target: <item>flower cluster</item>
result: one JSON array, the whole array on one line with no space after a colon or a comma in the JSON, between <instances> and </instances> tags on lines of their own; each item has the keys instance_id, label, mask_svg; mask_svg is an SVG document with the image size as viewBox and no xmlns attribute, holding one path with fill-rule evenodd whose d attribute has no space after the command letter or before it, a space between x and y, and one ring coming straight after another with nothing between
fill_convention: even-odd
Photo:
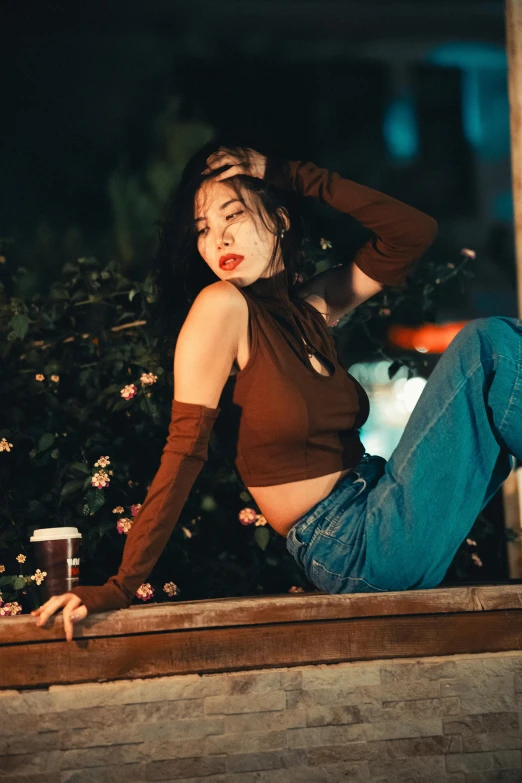
<instances>
[{"instance_id":1,"label":"flower cluster","mask_svg":"<svg viewBox=\"0 0 522 783\"><path fill-rule=\"evenodd\" d=\"M117 521L116 526L117 532L121 534L128 534L134 521L128 518L122 517Z\"/></svg>"},{"instance_id":2,"label":"flower cluster","mask_svg":"<svg viewBox=\"0 0 522 783\"><path fill-rule=\"evenodd\" d=\"M154 595L154 590L149 583L145 583L140 586L136 592L136 597L143 601L147 601L151 599Z\"/></svg>"},{"instance_id":3,"label":"flower cluster","mask_svg":"<svg viewBox=\"0 0 522 783\"><path fill-rule=\"evenodd\" d=\"M330 241L323 238L322 237L319 241L322 249L325 250L329 248L332 248L332 244Z\"/></svg>"},{"instance_id":4,"label":"flower cluster","mask_svg":"<svg viewBox=\"0 0 522 783\"><path fill-rule=\"evenodd\" d=\"M110 478L108 474L104 470L100 470L92 476L91 483L92 486L99 489L110 486Z\"/></svg>"},{"instance_id":5,"label":"flower cluster","mask_svg":"<svg viewBox=\"0 0 522 783\"><path fill-rule=\"evenodd\" d=\"M132 505L131 506L131 513L133 517L136 517L140 508L142 504L134 504Z\"/></svg>"},{"instance_id":6,"label":"flower cluster","mask_svg":"<svg viewBox=\"0 0 522 783\"><path fill-rule=\"evenodd\" d=\"M138 390L135 384L127 384L120 392L121 396L125 399L129 400L136 396Z\"/></svg>"},{"instance_id":7,"label":"flower cluster","mask_svg":"<svg viewBox=\"0 0 522 783\"><path fill-rule=\"evenodd\" d=\"M267 524L267 520L262 514L258 514L254 509L247 507L239 511L238 517L241 524L245 525L255 524L255 526L263 526Z\"/></svg>"},{"instance_id":8,"label":"flower cluster","mask_svg":"<svg viewBox=\"0 0 522 783\"><path fill-rule=\"evenodd\" d=\"M169 597L172 597L178 594L179 594L180 590L178 586L173 582L169 582L164 585L163 590Z\"/></svg>"},{"instance_id":9,"label":"flower cluster","mask_svg":"<svg viewBox=\"0 0 522 783\"><path fill-rule=\"evenodd\" d=\"M94 463L94 467L100 467L105 468L109 463L110 465L110 458L107 456L101 456L98 460L98 461Z\"/></svg>"},{"instance_id":10,"label":"flower cluster","mask_svg":"<svg viewBox=\"0 0 522 783\"><path fill-rule=\"evenodd\" d=\"M0 451L7 451L9 452L13 446L13 444L8 442L4 436L0 441Z\"/></svg>"},{"instance_id":11,"label":"flower cluster","mask_svg":"<svg viewBox=\"0 0 522 783\"><path fill-rule=\"evenodd\" d=\"M157 381L157 376L152 373L143 373L140 378L142 384L145 385L151 385Z\"/></svg>"},{"instance_id":12,"label":"flower cluster","mask_svg":"<svg viewBox=\"0 0 522 783\"><path fill-rule=\"evenodd\" d=\"M18 602L14 601L5 603L0 599L0 616L14 616L22 612L22 606Z\"/></svg>"}]
</instances>

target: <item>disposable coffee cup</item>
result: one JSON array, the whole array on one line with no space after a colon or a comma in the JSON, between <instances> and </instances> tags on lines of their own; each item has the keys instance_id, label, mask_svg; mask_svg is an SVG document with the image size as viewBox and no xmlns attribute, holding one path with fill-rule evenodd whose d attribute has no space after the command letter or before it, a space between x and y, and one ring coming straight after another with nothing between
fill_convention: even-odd
<instances>
[{"instance_id":1,"label":"disposable coffee cup","mask_svg":"<svg viewBox=\"0 0 522 783\"><path fill-rule=\"evenodd\" d=\"M66 593L79 584L80 568L79 546L82 536L76 527L37 528L29 539L33 546L33 550L36 567L47 574L41 583L40 587L44 601L55 595Z\"/></svg>"}]
</instances>

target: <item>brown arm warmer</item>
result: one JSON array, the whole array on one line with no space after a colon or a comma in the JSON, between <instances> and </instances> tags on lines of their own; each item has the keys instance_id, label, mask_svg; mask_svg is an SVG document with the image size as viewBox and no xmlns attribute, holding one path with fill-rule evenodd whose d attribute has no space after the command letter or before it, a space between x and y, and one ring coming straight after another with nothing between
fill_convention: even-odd
<instances>
[{"instance_id":1,"label":"brown arm warmer","mask_svg":"<svg viewBox=\"0 0 522 783\"><path fill-rule=\"evenodd\" d=\"M127 536L121 565L117 574L100 586L81 586L72 588L70 592L81 598L89 613L99 612L128 607L139 587L149 575L165 547L196 479L208 457L208 443L214 423L221 409L173 400L169 434L162 454L160 466L153 480L143 504L139 511Z\"/></svg>"},{"instance_id":2,"label":"brown arm warmer","mask_svg":"<svg viewBox=\"0 0 522 783\"><path fill-rule=\"evenodd\" d=\"M402 286L415 267L417 261L433 242L438 230L437 223L433 218L418 210L380 192L342 177L337 173L320 168L313 163L304 161L284 161L275 158L268 160L266 178L269 183L279 187L298 191L304 196L314 197L342 212L349 214L375 234L357 252L353 261L365 274L385 286Z\"/></svg>"}]
</instances>

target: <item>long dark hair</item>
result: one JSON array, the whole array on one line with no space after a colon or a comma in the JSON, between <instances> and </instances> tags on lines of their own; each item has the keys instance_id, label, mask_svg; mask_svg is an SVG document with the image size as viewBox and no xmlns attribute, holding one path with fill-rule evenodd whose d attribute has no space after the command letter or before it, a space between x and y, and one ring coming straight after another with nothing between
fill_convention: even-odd
<instances>
[{"instance_id":1,"label":"long dark hair","mask_svg":"<svg viewBox=\"0 0 522 783\"><path fill-rule=\"evenodd\" d=\"M167 372L172 370L175 345L182 325L195 298L203 288L219 279L201 257L197 248L197 236L194 226L194 204L196 195L202 183L227 168L222 167L204 175L203 170L207 168L207 157L223 148L245 160L248 156L248 147L231 143L222 137L216 137L198 150L186 164L179 184L167 202L164 219L160 223L159 245L149 274L153 299L150 322L152 336L160 364ZM275 235L274 247L268 270L271 275L274 271L279 248L291 290L304 264L303 235L304 229L300 211L300 197L294 192L269 184L267 175L263 180L245 174L226 178L226 183L234 189L239 198L247 190L252 197L248 200L255 205L255 219L261 220ZM284 160L267 153L267 173L284 167ZM290 227L286 228L284 221L284 210L288 215ZM284 227L284 237L279 236Z\"/></svg>"}]
</instances>

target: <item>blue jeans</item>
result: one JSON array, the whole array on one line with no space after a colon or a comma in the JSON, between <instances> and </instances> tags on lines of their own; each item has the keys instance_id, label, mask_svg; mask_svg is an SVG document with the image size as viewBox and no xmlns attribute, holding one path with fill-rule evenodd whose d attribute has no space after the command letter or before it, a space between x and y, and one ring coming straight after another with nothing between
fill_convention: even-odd
<instances>
[{"instance_id":1,"label":"blue jeans","mask_svg":"<svg viewBox=\"0 0 522 783\"><path fill-rule=\"evenodd\" d=\"M287 538L287 548L313 584L320 590L330 594L408 590L432 588L440 584L459 547L468 534L480 512L498 490L514 466L512 455L522 461L522 321L505 316L490 316L469 321L454 338L435 366L412 413L399 442L389 460L366 453L359 464L322 500L296 521Z\"/></svg>"}]
</instances>

